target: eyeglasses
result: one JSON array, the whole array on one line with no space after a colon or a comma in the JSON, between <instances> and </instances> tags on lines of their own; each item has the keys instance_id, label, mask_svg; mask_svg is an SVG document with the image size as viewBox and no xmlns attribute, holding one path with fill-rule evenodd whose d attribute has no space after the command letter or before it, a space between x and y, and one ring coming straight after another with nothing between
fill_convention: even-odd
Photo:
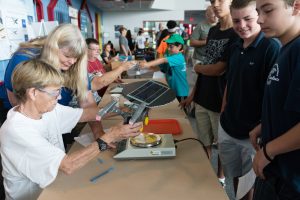
<instances>
[{"instance_id":1,"label":"eyeglasses","mask_svg":"<svg viewBox=\"0 0 300 200\"><path fill-rule=\"evenodd\" d=\"M53 91L48 91L41 88L37 88L37 90L38 90L45 93L51 97L54 97L56 100L61 94L62 89L61 88L57 90Z\"/></svg>"}]
</instances>

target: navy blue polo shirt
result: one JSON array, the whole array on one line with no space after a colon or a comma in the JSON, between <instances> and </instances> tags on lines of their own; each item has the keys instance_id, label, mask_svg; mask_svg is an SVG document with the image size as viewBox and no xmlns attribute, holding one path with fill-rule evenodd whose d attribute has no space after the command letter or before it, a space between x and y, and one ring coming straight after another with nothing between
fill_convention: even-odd
<instances>
[{"instance_id":1,"label":"navy blue polo shirt","mask_svg":"<svg viewBox=\"0 0 300 200\"><path fill-rule=\"evenodd\" d=\"M276 62L271 70L266 83L262 113L262 139L263 143L267 143L272 140L284 134L289 130L300 122L300 58L299 54L300 44L300 37L299 36L281 48L280 54ZM294 188L300 193L300 164L299 160L300 156L300 150L297 150L276 156L274 162L277 162L279 167L278 174L294 186Z\"/></svg>"},{"instance_id":2,"label":"navy blue polo shirt","mask_svg":"<svg viewBox=\"0 0 300 200\"><path fill-rule=\"evenodd\" d=\"M238 139L244 139L249 138L249 133L254 127L260 123L261 117L261 112L264 89L265 82L270 71L275 62L279 52L280 44L273 39L268 39L264 37L264 33L260 32L255 39L247 48L243 48L243 40L241 39L234 44L231 49L229 59L227 73L227 103L224 111L221 116L220 121L222 128L231 136Z\"/></svg>"}]
</instances>

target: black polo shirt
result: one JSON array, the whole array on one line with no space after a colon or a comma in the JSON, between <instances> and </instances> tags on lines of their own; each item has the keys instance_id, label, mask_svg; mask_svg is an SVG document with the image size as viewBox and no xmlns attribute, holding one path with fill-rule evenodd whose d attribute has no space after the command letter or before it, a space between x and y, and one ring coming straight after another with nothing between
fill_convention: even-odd
<instances>
[{"instance_id":1,"label":"black polo shirt","mask_svg":"<svg viewBox=\"0 0 300 200\"><path fill-rule=\"evenodd\" d=\"M265 38L263 33L261 32L251 44L247 48L243 48L243 40L241 39L233 45L230 52L227 73L227 103L224 111L221 116L220 122L223 129L231 136L238 139L244 139L249 138L249 133L254 127L260 123L261 117L262 100L263 98L265 82L271 68L275 62L279 52L280 46L278 42L273 39L269 39Z\"/></svg>"},{"instance_id":2,"label":"black polo shirt","mask_svg":"<svg viewBox=\"0 0 300 200\"><path fill-rule=\"evenodd\" d=\"M194 97L194 102L214 112L220 112L222 103L222 99L226 81L225 76L208 76L199 74L196 83L196 89ZM220 61L227 62L228 58L229 49L232 44L237 41L238 37L232 28L224 30L220 30L220 24L218 24L210 29L208 34L204 60L202 60L203 64L214 64Z\"/></svg>"},{"instance_id":3,"label":"black polo shirt","mask_svg":"<svg viewBox=\"0 0 300 200\"><path fill-rule=\"evenodd\" d=\"M266 143L284 134L300 122L300 58L299 54L300 44L300 36L283 46L276 62L271 70L266 83L263 105L262 118L262 139L264 143ZM300 156L300 149L283 154L281 154L275 157L275 162L277 162L279 167L278 174L294 186L294 188L300 193L300 164L299 160Z\"/></svg>"}]
</instances>

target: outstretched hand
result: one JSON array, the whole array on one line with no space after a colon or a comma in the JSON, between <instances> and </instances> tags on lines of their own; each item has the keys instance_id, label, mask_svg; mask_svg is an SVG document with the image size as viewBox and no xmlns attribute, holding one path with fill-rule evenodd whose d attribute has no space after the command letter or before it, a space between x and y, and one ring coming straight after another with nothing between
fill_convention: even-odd
<instances>
[{"instance_id":1,"label":"outstretched hand","mask_svg":"<svg viewBox=\"0 0 300 200\"><path fill-rule=\"evenodd\" d=\"M148 68L147 63L147 61L143 60L144 61L139 61L139 64L140 68Z\"/></svg>"},{"instance_id":2,"label":"outstretched hand","mask_svg":"<svg viewBox=\"0 0 300 200\"><path fill-rule=\"evenodd\" d=\"M140 134L140 130L142 126L142 123L140 122L132 125L128 124L125 125L121 124L110 128L106 134L102 136L102 139L106 142L111 146L114 147L113 143L118 142L124 139L126 139L130 137L139 135Z\"/></svg>"},{"instance_id":3,"label":"outstretched hand","mask_svg":"<svg viewBox=\"0 0 300 200\"><path fill-rule=\"evenodd\" d=\"M123 71L126 71L132 68L137 65L137 62L135 61L130 61L122 63L121 67L123 68Z\"/></svg>"}]
</instances>

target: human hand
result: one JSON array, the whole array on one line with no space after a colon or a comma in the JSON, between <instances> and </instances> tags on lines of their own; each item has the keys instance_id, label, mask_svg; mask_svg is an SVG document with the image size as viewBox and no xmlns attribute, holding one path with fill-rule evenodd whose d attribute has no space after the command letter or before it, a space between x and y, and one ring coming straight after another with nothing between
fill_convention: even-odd
<instances>
[{"instance_id":1,"label":"human hand","mask_svg":"<svg viewBox=\"0 0 300 200\"><path fill-rule=\"evenodd\" d=\"M124 125L123 124L115 126L110 128L106 134L101 137L108 145L114 147L113 143L118 142L124 139L126 139L130 137L139 135L140 134L140 130L142 126L142 123L140 122L132 125L128 124Z\"/></svg>"},{"instance_id":2,"label":"human hand","mask_svg":"<svg viewBox=\"0 0 300 200\"><path fill-rule=\"evenodd\" d=\"M113 82L116 83L124 83L121 78L120 76Z\"/></svg>"},{"instance_id":3,"label":"human hand","mask_svg":"<svg viewBox=\"0 0 300 200\"><path fill-rule=\"evenodd\" d=\"M122 67L123 71L126 71L132 68L137 65L137 62L135 61L130 61L126 62L122 63L123 64L119 67Z\"/></svg>"},{"instance_id":4,"label":"human hand","mask_svg":"<svg viewBox=\"0 0 300 200\"><path fill-rule=\"evenodd\" d=\"M249 132L250 141L252 145L255 149L257 152L259 149L258 138L261 134L261 125L259 125L257 126Z\"/></svg>"},{"instance_id":5,"label":"human hand","mask_svg":"<svg viewBox=\"0 0 300 200\"><path fill-rule=\"evenodd\" d=\"M143 60L144 61L139 61L139 64L140 68L148 68L147 63L147 61Z\"/></svg>"},{"instance_id":6,"label":"human hand","mask_svg":"<svg viewBox=\"0 0 300 200\"><path fill-rule=\"evenodd\" d=\"M265 179L265 177L263 173L263 169L271 162L269 161L268 161L264 155L263 150L264 149L260 149L256 154L253 161L253 169L256 175L260 177L261 179Z\"/></svg>"},{"instance_id":7,"label":"human hand","mask_svg":"<svg viewBox=\"0 0 300 200\"><path fill-rule=\"evenodd\" d=\"M193 97L192 96L188 96L185 100L181 101L178 106L182 108L180 109L188 108L191 104L193 100Z\"/></svg>"}]
</instances>

